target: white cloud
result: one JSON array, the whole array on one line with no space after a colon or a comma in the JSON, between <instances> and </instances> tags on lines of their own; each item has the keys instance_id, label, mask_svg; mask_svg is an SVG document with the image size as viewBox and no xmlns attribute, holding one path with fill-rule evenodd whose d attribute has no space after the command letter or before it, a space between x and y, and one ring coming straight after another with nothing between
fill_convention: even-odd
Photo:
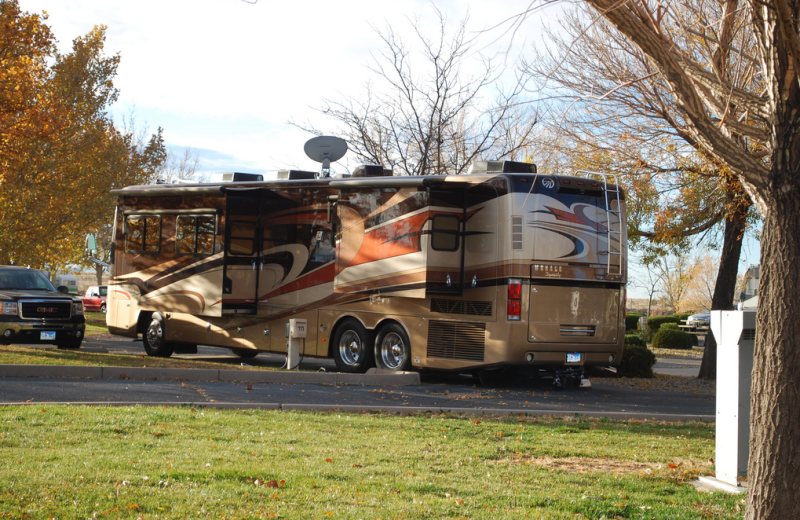
<instances>
[{"instance_id":1,"label":"white cloud","mask_svg":"<svg viewBox=\"0 0 800 520\"><path fill-rule=\"evenodd\" d=\"M317 165L304 157L301 144L310 136L286 124L290 120L301 122L312 120L317 128L325 128L325 121L311 107L319 107L323 99L359 94L370 74L365 66L382 43L372 27L383 28L388 24L410 42L413 38L406 17L419 16L423 25L435 20L431 5L423 0L380 2L364 0L341 2L320 1L286 2L260 0L255 5L237 0L138 0L134 2L107 0L20 0L22 9L32 12L48 11L50 24L63 49L68 49L72 39L89 31L96 23L108 26L106 52L119 52L122 58L115 84L122 93L115 109L116 115L127 114L134 106L138 121L163 127L169 145L217 151L242 165L229 164L225 169L275 169L290 166L317 169ZM471 24L476 31L489 27L515 13L522 5L499 7L493 2L470 2ZM465 2L436 2L451 24L457 23L467 11ZM218 161L205 162L201 151L204 169L221 166ZM504 50L508 40L493 43L491 48ZM488 43L493 41L493 34L480 36ZM517 50L526 37L517 35Z\"/></svg>"}]
</instances>

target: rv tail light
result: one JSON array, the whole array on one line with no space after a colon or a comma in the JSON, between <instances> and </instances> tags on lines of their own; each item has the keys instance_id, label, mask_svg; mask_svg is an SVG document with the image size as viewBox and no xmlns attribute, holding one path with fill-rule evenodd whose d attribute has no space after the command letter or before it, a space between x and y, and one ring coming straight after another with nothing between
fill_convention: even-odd
<instances>
[{"instance_id":1,"label":"rv tail light","mask_svg":"<svg viewBox=\"0 0 800 520\"><path fill-rule=\"evenodd\" d=\"M508 296L507 319L510 321L519 321L521 318L521 280L517 279L510 279L508 287Z\"/></svg>"}]
</instances>

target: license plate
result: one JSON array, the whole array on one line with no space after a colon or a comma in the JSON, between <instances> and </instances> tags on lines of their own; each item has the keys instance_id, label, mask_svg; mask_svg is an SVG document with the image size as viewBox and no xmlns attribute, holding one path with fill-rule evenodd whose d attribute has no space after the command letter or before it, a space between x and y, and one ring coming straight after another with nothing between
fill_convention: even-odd
<instances>
[{"instance_id":1,"label":"license plate","mask_svg":"<svg viewBox=\"0 0 800 520\"><path fill-rule=\"evenodd\" d=\"M580 363L581 361L581 353L567 353L566 356L566 362L569 363Z\"/></svg>"},{"instance_id":2,"label":"license plate","mask_svg":"<svg viewBox=\"0 0 800 520\"><path fill-rule=\"evenodd\" d=\"M56 339L56 332L54 331L50 332L46 331L42 331L40 334L40 340L45 341L51 341Z\"/></svg>"}]
</instances>

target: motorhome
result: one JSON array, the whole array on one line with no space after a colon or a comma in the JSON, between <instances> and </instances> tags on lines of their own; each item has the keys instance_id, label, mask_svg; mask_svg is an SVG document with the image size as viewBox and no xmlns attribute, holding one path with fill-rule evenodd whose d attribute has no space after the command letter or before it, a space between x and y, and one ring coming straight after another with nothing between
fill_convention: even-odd
<instances>
[{"instance_id":1,"label":"motorhome","mask_svg":"<svg viewBox=\"0 0 800 520\"><path fill-rule=\"evenodd\" d=\"M142 334L147 354L158 357L195 349L197 344L228 348L245 358L263 352L286 353L289 320L306 320L302 355L332 358L341 372L363 372L374 366L395 371L432 369L465 372L499 369L528 371L619 365L623 351L627 254L624 193L612 176L583 173L567 176L539 174L533 164L501 161L476 162L469 175L395 176L380 166L361 166L348 178L321 177L313 172L287 171L280 180L242 181L233 177L226 182L128 187L111 192L118 197L107 318L110 333L132 337Z\"/></svg>"}]
</instances>

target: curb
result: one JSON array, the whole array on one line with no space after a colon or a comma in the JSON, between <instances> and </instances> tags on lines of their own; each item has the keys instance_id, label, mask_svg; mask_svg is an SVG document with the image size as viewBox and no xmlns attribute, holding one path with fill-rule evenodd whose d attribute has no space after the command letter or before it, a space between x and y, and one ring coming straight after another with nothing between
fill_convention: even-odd
<instances>
[{"instance_id":1,"label":"curb","mask_svg":"<svg viewBox=\"0 0 800 520\"><path fill-rule=\"evenodd\" d=\"M700 422L715 422L715 415L633 413L623 412L539 410L535 409L506 409L410 406L409 407L393 406L331 405L319 405L296 403L253 403L231 402L154 402L148 403L132 402L90 401L83 402L77 401L51 402L39 401L30 403L8 402L0 402L0 406L50 406L63 405L86 406L140 406L144 407L179 406L186 406L219 409L253 409L291 411L340 412L347 413L389 413L398 414L421 413L468 415L499 416L577 416L589 418L606 418L616 420L651 420L673 422L695 421Z\"/></svg>"},{"instance_id":2,"label":"curb","mask_svg":"<svg viewBox=\"0 0 800 520\"><path fill-rule=\"evenodd\" d=\"M229 369L194 369L172 368L70 366L45 365L0 365L0 377L59 378L106 379L205 381L293 384L307 384L389 386L420 386L420 375L416 372L405 372L397 373L386 370L370 369L366 374L355 374L324 372L268 371L233 370Z\"/></svg>"}]
</instances>

